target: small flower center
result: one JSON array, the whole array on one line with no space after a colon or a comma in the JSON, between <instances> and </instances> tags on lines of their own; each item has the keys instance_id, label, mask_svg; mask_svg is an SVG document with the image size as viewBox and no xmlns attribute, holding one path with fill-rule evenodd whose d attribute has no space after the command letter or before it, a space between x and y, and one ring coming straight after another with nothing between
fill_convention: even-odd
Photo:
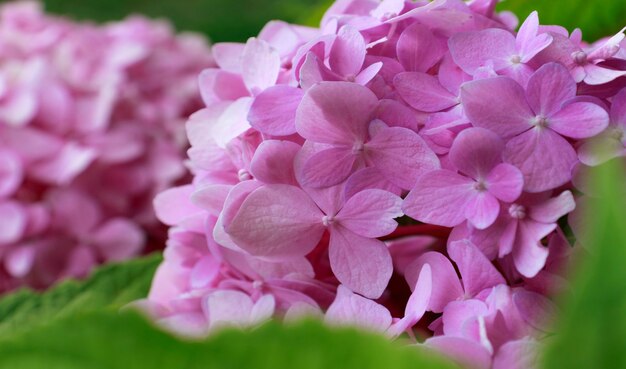
<instances>
[{"instance_id":1,"label":"small flower center","mask_svg":"<svg viewBox=\"0 0 626 369\"><path fill-rule=\"evenodd\" d=\"M510 62L513 64L520 64L522 60L521 56L517 55L513 55L510 59Z\"/></svg>"},{"instance_id":2,"label":"small flower center","mask_svg":"<svg viewBox=\"0 0 626 369\"><path fill-rule=\"evenodd\" d=\"M248 171L244 169L240 169L238 172L238 177L240 181L245 181L250 180L253 178L252 176Z\"/></svg>"},{"instance_id":3,"label":"small flower center","mask_svg":"<svg viewBox=\"0 0 626 369\"><path fill-rule=\"evenodd\" d=\"M476 191L481 192L483 192L487 190L487 185L482 181L478 181L474 183L473 187Z\"/></svg>"},{"instance_id":4,"label":"small flower center","mask_svg":"<svg viewBox=\"0 0 626 369\"><path fill-rule=\"evenodd\" d=\"M352 150L354 154L358 154L363 152L365 148L365 147L364 143L360 142L354 144Z\"/></svg>"},{"instance_id":5,"label":"small flower center","mask_svg":"<svg viewBox=\"0 0 626 369\"><path fill-rule=\"evenodd\" d=\"M322 222L325 227L328 227L334 223L334 218L335 217L326 215L322 217Z\"/></svg>"},{"instance_id":6,"label":"small flower center","mask_svg":"<svg viewBox=\"0 0 626 369\"><path fill-rule=\"evenodd\" d=\"M526 216L526 209L524 206L517 204L513 204L509 207L508 211L511 217L517 219L524 219Z\"/></svg>"},{"instance_id":7,"label":"small flower center","mask_svg":"<svg viewBox=\"0 0 626 369\"><path fill-rule=\"evenodd\" d=\"M544 116L538 115L531 121L531 124L536 127L542 128L546 128L548 125L548 118Z\"/></svg>"},{"instance_id":8,"label":"small flower center","mask_svg":"<svg viewBox=\"0 0 626 369\"><path fill-rule=\"evenodd\" d=\"M581 51L576 51L571 54L571 56L575 63L579 65L583 65L587 63L587 55L585 52Z\"/></svg>"}]
</instances>

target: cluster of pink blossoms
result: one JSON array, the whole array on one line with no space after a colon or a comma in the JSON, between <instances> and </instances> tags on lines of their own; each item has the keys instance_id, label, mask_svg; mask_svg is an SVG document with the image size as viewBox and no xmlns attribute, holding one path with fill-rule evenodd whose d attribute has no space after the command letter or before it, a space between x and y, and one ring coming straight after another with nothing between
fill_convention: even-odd
<instances>
[{"instance_id":1,"label":"cluster of pink blossoms","mask_svg":"<svg viewBox=\"0 0 626 369\"><path fill-rule=\"evenodd\" d=\"M184 122L189 114L203 105L197 90L197 75L202 69L214 65L205 41L195 36L175 36L168 24L135 17L102 26L75 23L43 14L38 4L31 1L3 5L0 9L0 292L26 285L35 288L44 288L61 278L83 276L99 263L129 258L146 249L155 248L167 238L151 207L153 196L167 188L186 175L183 155L187 145L184 135Z\"/></svg>"},{"instance_id":2,"label":"cluster of pink blossoms","mask_svg":"<svg viewBox=\"0 0 626 369\"><path fill-rule=\"evenodd\" d=\"M154 201L159 218L172 227L163 263L158 271L148 300L141 303L160 324L188 335L203 335L223 325L250 326L270 317L287 320L317 314L332 324L356 324L394 336L429 337L423 342L477 368L527 368L532 364L534 344L549 333L549 317L556 311L550 297L567 286L565 270L572 251L563 228L581 193L572 183L573 172L605 160L588 148L594 140L610 141L613 156L623 155L626 123L626 46L623 33L590 45L582 42L580 29L570 33L561 27L540 25L537 13L531 14L516 31L518 21L509 13L494 13L497 0L458 1L338 0L325 15L319 30L273 21L245 44L216 44L212 51L218 66L200 74L200 89L206 107L193 115L187 123L193 183L161 193Z\"/></svg>"}]
</instances>

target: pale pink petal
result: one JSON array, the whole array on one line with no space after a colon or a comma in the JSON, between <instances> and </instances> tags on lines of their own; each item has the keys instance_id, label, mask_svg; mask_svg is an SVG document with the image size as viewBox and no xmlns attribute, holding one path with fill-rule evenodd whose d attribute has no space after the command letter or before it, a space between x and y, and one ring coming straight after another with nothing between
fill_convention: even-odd
<instances>
[{"instance_id":1,"label":"pale pink petal","mask_svg":"<svg viewBox=\"0 0 626 369\"><path fill-rule=\"evenodd\" d=\"M358 157L351 148L338 147L324 150L317 153L312 156L305 162L299 175L299 180L303 186L318 188L322 188L336 185L344 181L359 165Z\"/></svg>"},{"instance_id":2,"label":"pale pink petal","mask_svg":"<svg viewBox=\"0 0 626 369\"><path fill-rule=\"evenodd\" d=\"M510 203L518 199L522 192L524 184L523 174L515 167L509 164L499 164L490 172L486 179L488 191L497 198L502 201Z\"/></svg>"},{"instance_id":3,"label":"pale pink petal","mask_svg":"<svg viewBox=\"0 0 626 369\"><path fill-rule=\"evenodd\" d=\"M250 108L248 119L252 127L266 134L278 136L287 136L296 133L295 123L296 111L300 102L304 95L304 91L298 88L282 85L277 85L269 88L265 90L256 97Z\"/></svg>"},{"instance_id":4,"label":"pale pink petal","mask_svg":"<svg viewBox=\"0 0 626 369\"><path fill-rule=\"evenodd\" d=\"M513 80L507 77L494 77L465 83L461 88L461 99L465 113L469 119L475 126L489 129L504 138L509 138L519 134L531 128L531 121L535 115L528 105L523 88Z\"/></svg>"},{"instance_id":5,"label":"pale pink petal","mask_svg":"<svg viewBox=\"0 0 626 369\"><path fill-rule=\"evenodd\" d=\"M250 172L256 179L267 184L286 184L297 185L294 170L294 160L301 147L297 144L290 141L268 140L261 143L258 147L250 164Z\"/></svg>"},{"instance_id":6,"label":"pale pink petal","mask_svg":"<svg viewBox=\"0 0 626 369\"><path fill-rule=\"evenodd\" d=\"M469 200L468 197L474 194L474 181L466 177L461 176L453 172L445 170L438 170L426 174L419 178L415 187L406 198L403 204L403 210L405 214L419 221L443 226L452 227L462 223L465 219L464 210Z\"/></svg>"},{"instance_id":7,"label":"pale pink petal","mask_svg":"<svg viewBox=\"0 0 626 369\"><path fill-rule=\"evenodd\" d=\"M468 366L469 367L479 369L490 369L492 356L488 350L479 343L471 340L459 337L443 336L431 337L425 341L425 345L433 348L445 355L450 357L456 361Z\"/></svg>"},{"instance_id":8,"label":"pale pink petal","mask_svg":"<svg viewBox=\"0 0 626 369\"><path fill-rule=\"evenodd\" d=\"M417 131L419 123L414 110L411 109L405 105L395 100L385 99L379 101L379 103L376 114L377 118L382 121L388 126L393 127L401 127ZM626 113L625 115L624 121L626 121Z\"/></svg>"},{"instance_id":9,"label":"pale pink petal","mask_svg":"<svg viewBox=\"0 0 626 369\"><path fill-rule=\"evenodd\" d=\"M457 241L451 243L448 247L448 253L459 269L466 295L473 297L483 290L502 284L506 284L506 281L494 266L478 248L469 241Z\"/></svg>"},{"instance_id":10,"label":"pale pink petal","mask_svg":"<svg viewBox=\"0 0 626 369\"><path fill-rule=\"evenodd\" d=\"M450 336L456 336L475 339L479 342L480 336L476 329L477 318L482 317L489 314L489 308L485 302L475 299L467 299L463 300L450 302L445 308L441 317L443 325L443 334Z\"/></svg>"},{"instance_id":11,"label":"pale pink petal","mask_svg":"<svg viewBox=\"0 0 626 369\"><path fill-rule=\"evenodd\" d=\"M521 289L520 289L513 292L513 301L523 320L534 328L544 332L550 332L550 326L551 320L557 318L557 310L556 306L549 298L537 293Z\"/></svg>"},{"instance_id":12,"label":"pale pink petal","mask_svg":"<svg viewBox=\"0 0 626 369\"><path fill-rule=\"evenodd\" d=\"M224 207L225 201L233 185L223 185L217 184L215 185L209 185L198 189L193 192L190 199L193 204L202 209L217 217L221 212Z\"/></svg>"},{"instance_id":13,"label":"pale pink petal","mask_svg":"<svg viewBox=\"0 0 626 369\"><path fill-rule=\"evenodd\" d=\"M402 194L402 189L387 180L377 168L369 167L357 171L349 177L345 185L345 197L349 198L362 191L368 189L378 189L387 191L399 196Z\"/></svg>"},{"instance_id":14,"label":"pale pink petal","mask_svg":"<svg viewBox=\"0 0 626 369\"><path fill-rule=\"evenodd\" d=\"M10 275L16 278L22 278L26 276L31 272L35 262L36 252L37 251L35 247L19 247L14 249L10 249L7 253L3 255L3 263L6 270Z\"/></svg>"},{"instance_id":15,"label":"pale pink petal","mask_svg":"<svg viewBox=\"0 0 626 369\"><path fill-rule=\"evenodd\" d=\"M241 73L241 59L245 46L244 44L240 43L223 42L223 43L214 44L211 49L212 55L219 67L223 70L235 73Z\"/></svg>"},{"instance_id":16,"label":"pale pink petal","mask_svg":"<svg viewBox=\"0 0 626 369\"><path fill-rule=\"evenodd\" d=\"M354 78L354 82L363 85L367 85L381 70L383 66L383 62L377 62L370 65L365 68Z\"/></svg>"},{"instance_id":17,"label":"pale pink petal","mask_svg":"<svg viewBox=\"0 0 626 369\"><path fill-rule=\"evenodd\" d=\"M527 92L527 96L528 102L536 114L549 117L558 112L564 103L576 96L576 83L568 71L563 65L556 63L548 63L539 68L528 81Z\"/></svg>"},{"instance_id":18,"label":"pale pink petal","mask_svg":"<svg viewBox=\"0 0 626 369\"><path fill-rule=\"evenodd\" d=\"M369 298L375 299L381 296L387 286L393 270L392 261L387 247L382 241L366 238L355 234L347 229L340 226L332 226L329 248L330 263L334 274L340 282L353 291Z\"/></svg>"},{"instance_id":19,"label":"pale pink petal","mask_svg":"<svg viewBox=\"0 0 626 369\"><path fill-rule=\"evenodd\" d=\"M572 168L578 160L576 153L570 144L562 137L550 129L534 128L510 140L507 144L503 155L505 161L517 167L524 175L524 190L532 193L545 191L562 185L570 181Z\"/></svg>"},{"instance_id":20,"label":"pale pink petal","mask_svg":"<svg viewBox=\"0 0 626 369\"><path fill-rule=\"evenodd\" d=\"M203 210L195 206L191 201L191 197L194 192L194 186L189 185L169 189L157 195L153 203L157 217L164 223L168 225L177 225L189 217L202 212Z\"/></svg>"},{"instance_id":21,"label":"pale pink petal","mask_svg":"<svg viewBox=\"0 0 626 369\"><path fill-rule=\"evenodd\" d=\"M541 202L529 208L528 215L530 218L543 223L556 223L560 218L573 211L576 207L576 202L571 192L569 191L563 191L560 195Z\"/></svg>"},{"instance_id":22,"label":"pale pink petal","mask_svg":"<svg viewBox=\"0 0 626 369\"><path fill-rule=\"evenodd\" d=\"M567 105L549 118L549 128L554 130L564 136L576 139L588 138L596 135L605 130L609 123L609 115L603 108L596 104L585 102L576 102Z\"/></svg>"},{"instance_id":23,"label":"pale pink petal","mask_svg":"<svg viewBox=\"0 0 626 369\"><path fill-rule=\"evenodd\" d=\"M119 261L127 259L138 254L144 246L146 240L146 236L141 228L135 223L123 218L114 218L109 220L97 229L93 235L92 241L103 257L108 261Z\"/></svg>"},{"instance_id":24,"label":"pale pink petal","mask_svg":"<svg viewBox=\"0 0 626 369\"><path fill-rule=\"evenodd\" d=\"M416 133L406 128L399 127L381 128L365 146L367 158L389 181L402 188L406 189L410 189L414 187L417 180L421 175L440 168L440 163L438 158L434 152L430 149L425 141Z\"/></svg>"},{"instance_id":25,"label":"pale pink petal","mask_svg":"<svg viewBox=\"0 0 626 369\"><path fill-rule=\"evenodd\" d=\"M330 68L335 72L345 77L355 77L360 71L365 59L366 49L365 40L359 31L352 26L346 25L340 29L330 51L329 62Z\"/></svg>"},{"instance_id":26,"label":"pale pink petal","mask_svg":"<svg viewBox=\"0 0 626 369\"><path fill-rule=\"evenodd\" d=\"M506 343L500 347L494 357L492 369L535 369L540 367L540 352L542 347L534 341L527 339L521 339L523 340L511 341Z\"/></svg>"},{"instance_id":27,"label":"pale pink petal","mask_svg":"<svg viewBox=\"0 0 626 369\"><path fill-rule=\"evenodd\" d=\"M355 142L364 142L372 115L378 102L377 97L367 88L354 83L344 82L325 82L315 86L308 90L298 108L296 118L296 128L299 134L305 138L316 142L334 144L347 144L351 145Z\"/></svg>"},{"instance_id":28,"label":"pale pink petal","mask_svg":"<svg viewBox=\"0 0 626 369\"><path fill-rule=\"evenodd\" d=\"M608 83L616 79L621 77L626 76L626 71L622 70L617 70L605 68L594 64L590 63L584 66L584 70L586 74L584 78L584 82L589 85L600 85Z\"/></svg>"},{"instance_id":29,"label":"pale pink petal","mask_svg":"<svg viewBox=\"0 0 626 369\"><path fill-rule=\"evenodd\" d=\"M249 95L249 93L240 75L222 70L211 68L203 71L199 76L199 90L204 103L208 106L221 101L233 101Z\"/></svg>"},{"instance_id":30,"label":"pale pink petal","mask_svg":"<svg viewBox=\"0 0 626 369\"><path fill-rule=\"evenodd\" d=\"M473 227L482 230L492 225L498 216L500 209L499 200L488 192L479 192L468 198L468 199L465 209L464 216Z\"/></svg>"},{"instance_id":31,"label":"pale pink petal","mask_svg":"<svg viewBox=\"0 0 626 369\"><path fill-rule=\"evenodd\" d=\"M280 258L296 257L305 255L317 245L324 231L322 223L322 214L319 209L306 193L297 187L285 185L268 185L253 191L243 202L239 210L230 223L224 226L226 231L238 246L256 256L270 256Z\"/></svg>"},{"instance_id":32,"label":"pale pink petal","mask_svg":"<svg viewBox=\"0 0 626 369\"><path fill-rule=\"evenodd\" d=\"M215 141L221 148L225 148L233 139L250 129L250 125L247 118L253 99L249 97L243 97L230 104L220 116L216 123L212 128L212 136Z\"/></svg>"},{"instance_id":33,"label":"pale pink petal","mask_svg":"<svg viewBox=\"0 0 626 369\"><path fill-rule=\"evenodd\" d=\"M394 78L394 86L404 101L416 109L425 112L438 112L449 108L459 103L456 96L441 86L437 78L428 74L416 72L407 72L398 74Z\"/></svg>"},{"instance_id":34,"label":"pale pink petal","mask_svg":"<svg viewBox=\"0 0 626 369\"><path fill-rule=\"evenodd\" d=\"M432 32L427 26L419 23L414 23L407 28L401 34L396 47L398 59L407 71L413 71L426 72L442 58L445 52L445 47L441 40L436 36Z\"/></svg>"},{"instance_id":35,"label":"pale pink petal","mask_svg":"<svg viewBox=\"0 0 626 369\"><path fill-rule=\"evenodd\" d=\"M219 274L221 266L221 263L217 260L209 255L204 257L199 261L195 264L190 273L189 278L189 284L192 288L197 289L201 289L209 287L215 280Z\"/></svg>"},{"instance_id":36,"label":"pale pink petal","mask_svg":"<svg viewBox=\"0 0 626 369\"><path fill-rule=\"evenodd\" d=\"M430 303L433 287L431 266L426 263L421 270L415 286L414 284L413 291L414 291L409 298L405 310L405 316L400 320L395 323L388 329L387 334L392 337L396 337L411 328L418 323L425 313Z\"/></svg>"},{"instance_id":37,"label":"pale pink petal","mask_svg":"<svg viewBox=\"0 0 626 369\"><path fill-rule=\"evenodd\" d=\"M617 123L621 125L626 126L626 87L614 96L612 101L610 115L610 119L612 123Z\"/></svg>"},{"instance_id":38,"label":"pale pink petal","mask_svg":"<svg viewBox=\"0 0 626 369\"><path fill-rule=\"evenodd\" d=\"M280 56L276 50L265 41L255 38L250 38L246 44L241 56L242 74L243 79L248 89L251 93L256 94L275 84L277 80L281 65Z\"/></svg>"},{"instance_id":39,"label":"pale pink petal","mask_svg":"<svg viewBox=\"0 0 626 369\"><path fill-rule=\"evenodd\" d=\"M539 22L538 13L534 10L526 19L522 25L521 25L516 38L516 46L522 59L523 64L529 61L537 54L550 45L552 38L548 33L539 34Z\"/></svg>"},{"instance_id":40,"label":"pale pink petal","mask_svg":"<svg viewBox=\"0 0 626 369\"><path fill-rule=\"evenodd\" d=\"M545 265L549 253L548 248L543 246L539 241L556 229L556 224L546 224L529 221L519 222L516 239L514 243L513 254L513 258L516 269L524 276L530 278L534 277Z\"/></svg>"},{"instance_id":41,"label":"pale pink petal","mask_svg":"<svg viewBox=\"0 0 626 369\"><path fill-rule=\"evenodd\" d=\"M502 162L502 154L505 145L502 139L490 130L479 128L471 128L465 130L458 134L449 152L449 158L451 163L461 172L477 180L481 180L485 179L496 165Z\"/></svg>"},{"instance_id":42,"label":"pale pink petal","mask_svg":"<svg viewBox=\"0 0 626 369\"><path fill-rule=\"evenodd\" d=\"M58 154L49 160L33 165L29 167L29 174L42 181L53 184L63 185L70 182L87 168L96 158L96 153L94 149L84 147L79 144L69 141Z\"/></svg>"},{"instance_id":43,"label":"pale pink petal","mask_svg":"<svg viewBox=\"0 0 626 369\"><path fill-rule=\"evenodd\" d=\"M249 320L249 324L256 325L268 320L274 315L276 304L275 298L271 295L267 294L259 298L254 304L251 311Z\"/></svg>"},{"instance_id":44,"label":"pale pink petal","mask_svg":"<svg viewBox=\"0 0 626 369\"><path fill-rule=\"evenodd\" d=\"M342 226L359 235L370 238L375 238L384 236L394 231L398 225L395 219L403 215L401 210L402 200L401 198L389 192L376 189L369 189L360 192L348 199L340 211L335 218Z\"/></svg>"},{"instance_id":45,"label":"pale pink petal","mask_svg":"<svg viewBox=\"0 0 626 369\"><path fill-rule=\"evenodd\" d=\"M458 33L451 37L449 41L450 51L455 62L458 65L468 74L473 75L477 69L484 66L490 61L494 62L497 71L507 64L508 59L517 54L515 46L515 38L510 32L500 29L493 28L480 31Z\"/></svg>"},{"instance_id":46,"label":"pale pink petal","mask_svg":"<svg viewBox=\"0 0 626 369\"><path fill-rule=\"evenodd\" d=\"M392 319L391 315L387 309L376 302L353 293L350 289L343 285L339 285L336 298L327 311L325 315L325 321L332 325L341 325L339 326L351 325L379 332L383 332L391 325Z\"/></svg>"},{"instance_id":47,"label":"pale pink petal","mask_svg":"<svg viewBox=\"0 0 626 369\"><path fill-rule=\"evenodd\" d=\"M432 273L431 284L432 282L432 290L428 306L428 310L438 313L441 313L449 302L462 298L464 296L464 292L456 272L452 264L443 254L436 252L426 252L407 267L405 271L405 278L410 287L414 288L419 282L419 278L425 265L429 265Z\"/></svg>"},{"instance_id":48,"label":"pale pink petal","mask_svg":"<svg viewBox=\"0 0 626 369\"><path fill-rule=\"evenodd\" d=\"M228 290L219 290L209 294L203 302L203 310L209 322L209 327L213 330L217 328L228 326L247 327L250 323L251 313L254 305L252 299L246 294L240 291Z\"/></svg>"},{"instance_id":49,"label":"pale pink petal","mask_svg":"<svg viewBox=\"0 0 626 369\"><path fill-rule=\"evenodd\" d=\"M21 161L19 157L11 151L0 149L0 198L12 195L19 187L23 179L23 169Z\"/></svg>"}]
</instances>

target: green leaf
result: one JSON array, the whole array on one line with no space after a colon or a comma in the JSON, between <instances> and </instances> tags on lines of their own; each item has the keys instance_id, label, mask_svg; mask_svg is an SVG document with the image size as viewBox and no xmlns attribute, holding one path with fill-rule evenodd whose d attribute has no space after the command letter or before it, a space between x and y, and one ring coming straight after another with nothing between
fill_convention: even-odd
<instances>
[{"instance_id":1,"label":"green leaf","mask_svg":"<svg viewBox=\"0 0 626 369\"><path fill-rule=\"evenodd\" d=\"M586 239L582 242L589 248L589 253L584 253L580 269L576 269L572 288L573 294L564 300L562 306L563 314L556 329L557 334L546 352L544 369L563 368L573 369L606 368L626 368L626 356L624 350L626 342L626 230L624 223L626 219L626 199L624 189L625 178L622 171L623 166L613 162L597 172L591 180L599 194L603 195L600 200L592 202L586 214L587 224Z\"/></svg>"},{"instance_id":2,"label":"green leaf","mask_svg":"<svg viewBox=\"0 0 626 369\"><path fill-rule=\"evenodd\" d=\"M327 0L242 0L236 1L228 0L91 0L43 0L47 10L54 13L66 15L76 19L100 21L118 20L132 13L144 14L153 17L162 17L171 20L178 30L202 32L216 42L223 41L245 41L250 37L255 36L268 21L278 19L290 22L296 22L303 19ZM316 26L318 20L312 20Z\"/></svg>"},{"instance_id":3,"label":"green leaf","mask_svg":"<svg viewBox=\"0 0 626 369\"><path fill-rule=\"evenodd\" d=\"M46 292L40 293L28 290L22 290L2 298L0 302L0 338L14 333L21 332L53 319L91 310L104 310L109 309L117 311L123 305L146 296L150 286L152 277L162 258L158 253L147 257L119 264L113 264L99 268L90 278L84 281L69 280Z\"/></svg>"},{"instance_id":4,"label":"green leaf","mask_svg":"<svg viewBox=\"0 0 626 369\"><path fill-rule=\"evenodd\" d=\"M188 342L175 338L152 327L142 318L134 314L117 314L110 312L97 312L64 318L9 341L0 342L0 368L41 369L85 369L170 368L174 369L249 368L288 368L311 369L342 368L347 369L390 368L451 369L456 367L435 353L389 341L386 337L350 329L330 329L319 322L309 321L293 325L267 324L250 332L230 330L222 332L205 341Z\"/></svg>"},{"instance_id":5,"label":"green leaf","mask_svg":"<svg viewBox=\"0 0 626 369\"><path fill-rule=\"evenodd\" d=\"M570 31L576 28L582 29L585 40L592 42L603 37L615 34L626 25L626 0L606 0L600 1L578 0L505 0L500 4L499 9L513 11L523 21L532 11L538 10L541 24L551 24L564 26Z\"/></svg>"}]
</instances>

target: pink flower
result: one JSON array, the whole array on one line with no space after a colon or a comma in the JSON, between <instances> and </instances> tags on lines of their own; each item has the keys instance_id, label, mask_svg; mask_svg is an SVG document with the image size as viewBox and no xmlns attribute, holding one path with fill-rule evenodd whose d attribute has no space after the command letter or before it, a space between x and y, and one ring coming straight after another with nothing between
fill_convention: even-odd
<instances>
[{"instance_id":1,"label":"pink flower","mask_svg":"<svg viewBox=\"0 0 626 369\"><path fill-rule=\"evenodd\" d=\"M592 137L603 131L608 125L608 113L597 104L576 99L576 84L564 67L554 62L543 66L530 77L526 90L514 81L506 77L498 77L469 82L462 87L461 98L467 116L474 125L492 130L507 141L503 154L505 162L512 164L519 168L524 175L524 189L529 192L540 192L563 185L571 179L571 171L578 158L571 144L564 137L579 139Z\"/></svg>"},{"instance_id":2,"label":"pink flower","mask_svg":"<svg viewBox=\"0 0 626 369\"><path fill-rule=\"evenodd\" d=\"M3 224L0 228L0 292L23 286L42 289L66 277L83 277L96 265L130 258L145 250L161 248L166 234L151 210L151 197L170 186L186 174L182 156L187 141L181 136L184 117L201 106L195 78L202 68L213 64L204 39L189 35L175 36L168 24L135 17L102 26L83 24L45 15L36 2L22 2L0 6L0 151L0 210Z\"/></svg>"}]
</instances>

